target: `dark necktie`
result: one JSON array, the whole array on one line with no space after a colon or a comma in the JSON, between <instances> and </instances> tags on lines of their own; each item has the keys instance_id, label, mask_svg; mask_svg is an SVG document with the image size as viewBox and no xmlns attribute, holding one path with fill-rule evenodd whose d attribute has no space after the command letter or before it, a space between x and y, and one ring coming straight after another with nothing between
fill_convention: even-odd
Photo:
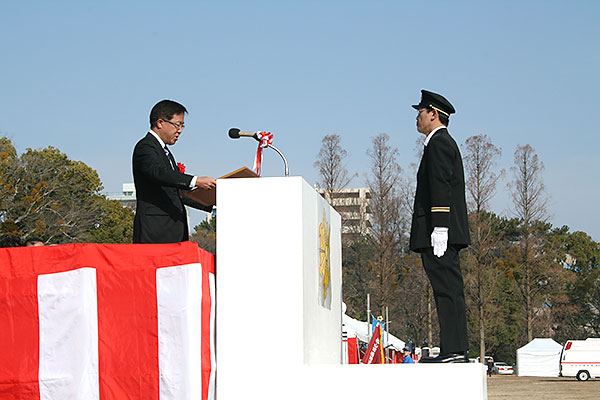
<instances>
[{"instance_id":1,"label":"dark necktie","mask_svg":"<svg viewBox=\"0 0 600 400\"><path fill-rule=\"evenodd\" d=\"M165 146L163 149L165 153L165 154L169 160L171 166L173 170L178 172L178 169L176 169L176 165L174 157L172 155L168 149L166 145ZM177 193L178 193L180 200L182 197L181 190L177 189Z\"/></svg>"},{"instance_id":2,"label":"dark necktie","mask_svg":"<svg viewBox=\"0 0 600 400\"><path fill-rule=\"evenodd\" d=\"M169 160L169 162L173 170L175 170L175 164L174 159L172 155L168 149L166 145L163 149L165 153L165 154Z\"/></svg>"}]
</instances>

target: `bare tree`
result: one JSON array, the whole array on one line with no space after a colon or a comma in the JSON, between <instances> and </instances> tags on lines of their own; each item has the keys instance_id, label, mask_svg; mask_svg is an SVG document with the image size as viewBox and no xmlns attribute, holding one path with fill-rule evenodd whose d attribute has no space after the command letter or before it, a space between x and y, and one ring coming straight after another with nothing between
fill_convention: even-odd
<instances>
[{"instance_id":1,"label":"bare tree","mask_svg":"<svg viewBox=\"0 0 600 400\"><path fill-rule=\"evenodd\" d=\"M542 179L543 164L539 159L531 145L518 146L514 154L513 180L508 184L513 200L513 212L520 222L521 236L519 243L508 252L506 259L510 266L510 271L519 289L522 299L524 311L526 336L529 342L533 339L536 320L546 312L547 307L543 307L549 300L556 282L556 277L561 273L557 269L556 261L552 253L551 246L547 246L545 233L549 230L549 226L546 222L549 217L547 207L548 199Z\"/></svg>"},{"instance_id":2,"label":"bare tree","mask_svg":"<svg viewBox=\"0 0 600 400\"><path fill-rule=\"evenodd\" d=\"M347 186L356 175L350 175L344 165L344 160L347 156L347 152L341 145L341 137L337 134L323 136L321 147L314 165L319 171L319 177L318 186L324 190L325 199L331 204L334 194Z\"/></svg>"},{"instance_id":3,"label":"bare tree","mask_svg":"<svg viewBox=\"0 0 600 400\"><path fill-rule=\"evenodd\" d=\"M501 150L491 143L490 139L485 135L468 137L463 148L468 204L471 211L469 218L472 242L465 252L464 274L467 298L469 305L468 310L471 320L477 325L477 337L479 338L480 360L484 364L486 349L486 333L492 329L496 308L494 302L497 296L499 271L496 267L492 252L499 247L499 240L496 234L498 230L493 227L494 220L487 211L489 201L494 195L497 182L503 172L495 173L497 162L501 154Z\"/></svg>"},{"instance_id":4,"label":"bare tree","mask_svg":"<svg viewBox=\"0 0 600 400\"><path fill-rule=\"evenodd\" d=\"M495 193L497 182L504 173L503 169L496 173L496 167L498 159L501 155L501 149L492 144L487 135L480 135L478 136L473 136L467 139L463 148L465 155L463 160L466 172L466 184L469 200L470 211L477 213L488 209L488 204Z\"/></svg>"},{"instance_id":5,"label":"bare tree","mask_svg":"<svg viewBox=\"0 0 600 400\"><path fill-rule=\"evenodd\" d=\"M513 172L513 180L508 186L513 198L513 213L522 220L525 227L530 227L534 221L546 222L549 217L547 209L548 197L545 191L545 187L542 180L543 164L539 159L533 148L529 144L522 146L518 146L514 154L514 165L511 169Z\"/></svg>"},{"instance_id":6,"label":"bare tree","mask_svg":"<svg viewBox=\"0 0 600 400\"><path fill-rule=\"evenodd\" d=\"M420 161L422 158L424 151L424 144L426 137L425 135L419 135L415 140L415 141L413 149L416 159Z\"/></svg>"},{"instance_id":7,"label":"bare tree","mask_svg":"<svg viewBox=\"0 0 600 400\"><path fill-rule=\"evenodd\" d=\"M371 160L371 170L366 182L371 193L370 206L372 213L372 224L370 231L369 238L374 251L374 256L370 264L370 268L375 277L372 283L374 305L381 307L381 313L386 305L390 305L394 299L398 287L399 261L398 246L401 234L400 210L401 204L398 194L398 185L401 179L402 170L396 161L398 150L387 145L390 137L386 134L380 134L372 139L372 146L367 152Z\"/></svg>"}]
</instances>

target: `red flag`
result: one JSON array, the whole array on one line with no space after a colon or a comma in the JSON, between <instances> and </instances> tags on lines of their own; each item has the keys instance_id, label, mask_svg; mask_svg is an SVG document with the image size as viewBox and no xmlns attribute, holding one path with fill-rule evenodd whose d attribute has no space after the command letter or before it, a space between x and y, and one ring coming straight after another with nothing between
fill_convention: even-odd
<instances>
[{"instance_id":1,"label":"red flag","mask_svg":"<svg viewBox=\"0 0 600 400\"><path fill-rule=\"evenodd\" d=\"M150 399L193 398L214 399L214 343L213 339L214 309L214 256L189 242L175 244L139 245L75 244L55 246L16 248L0 248L0 398L24 399L105 398L139 398Z\"/></svg>"},{"instance_id":2,"label":"red flag","mask_svg":"<svg viewBox=\"0 0 600 400\"><path fill-rule=\"evenodd\" d=\"M363 364L384 364L385 360L383 348L382 344L383 342L383 334L381 324L377 324L377 325L374 331L366 352L362 360Z\"/></svg>"},{"instance_id":3,"label":"red flag","mask_svg":"<svg viewBox=\"0 0 600 400\"><path fill-rule=\"evenodd\" d=\"M351 364L358 364L358 352L357 339L358 338L354 337L352 338L348 338L347 340L348 356L348 363Z\"/></svg>"}]
</instances>

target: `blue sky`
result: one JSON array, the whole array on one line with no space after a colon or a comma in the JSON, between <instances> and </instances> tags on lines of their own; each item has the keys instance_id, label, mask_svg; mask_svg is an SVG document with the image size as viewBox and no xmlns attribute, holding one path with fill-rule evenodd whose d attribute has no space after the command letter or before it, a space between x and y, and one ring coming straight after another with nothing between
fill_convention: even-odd
<instances>
[{"instance_id":1,"label":"blue sky","mask_svg":"<svg viewBox=\"0 0 600 400\"><path fill-rule=\"evenodd\" d=\"M551 222L556 226L568 225L572 231L581 230L600 241L600 220L596 206L600 193L600 168L597 163L600 135L597 120L600 88L599 1L509 1L497 2L429 1L251 1L133 1L22 1L1 2L0 47L0 135L10 137L18 151L51 145L97 170L107 192L119 192L123 182L131 182L131 154L134 144L147 132L149 111L156 102L167 97L187 106L186 129L173 150L177 160L186 164L188 172L218 177L242 165L251 166L257 143L250 139L232 140L226 135L229 127L273 132L275 145L287 155L291 175L301 175L312 185L318 178L313 164L324 134L339 133L348 152L347 169L359 174L351 186L363 186L369 163L366 153L373 135L388 133L391 145L399 148L399 163L405 168L415 160L415 112L409 105L417 103L423 88L444 94L458 110L451 120L450 131L460 145L472 135L485 134L503 151L499 167L510 169L516 145L531 144L545 165L543 177L550 199ZM266 152L262 176L283 176L282 162L274 152ZM492 211L506 216L510 200L504 179L492 204ZM204 213L192 211L192 225L200 221Z\"/></svg>"}]
</instances>

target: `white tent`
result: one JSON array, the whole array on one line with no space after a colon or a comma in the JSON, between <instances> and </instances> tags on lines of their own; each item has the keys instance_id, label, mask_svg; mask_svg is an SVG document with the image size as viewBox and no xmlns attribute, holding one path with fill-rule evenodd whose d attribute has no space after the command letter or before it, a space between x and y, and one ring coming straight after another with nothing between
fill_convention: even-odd
<instances>
[{"instance_id":1,"label":"white tent","mask_svg":"<svg viewBox=\"0 0 600 400\"><path fill-rule=\"evenodd\" d=\"M362 342L368 342L368 331L369 327L367 322L359 321L348 316L344 313L342 316L343 329L347 334L348 338L349 337L357 336ZM384 334L385 347L392 346L398 351L401 351L404 346L405 346L405 342L399 339L390 333L389 336Z\"/></svg>"},{"instance_id":2,"label":"white tent","mask_svg":"<svg viewBox=\"0 0 600 400\"><path fill-rule=\"evenodd\" d=\"M526 345L517 350L517 372L519 376L558 377L559 373L560 360L560 356L562 349L562 345L549 338L536 338Z\"/></svg>"}]
</instances>

